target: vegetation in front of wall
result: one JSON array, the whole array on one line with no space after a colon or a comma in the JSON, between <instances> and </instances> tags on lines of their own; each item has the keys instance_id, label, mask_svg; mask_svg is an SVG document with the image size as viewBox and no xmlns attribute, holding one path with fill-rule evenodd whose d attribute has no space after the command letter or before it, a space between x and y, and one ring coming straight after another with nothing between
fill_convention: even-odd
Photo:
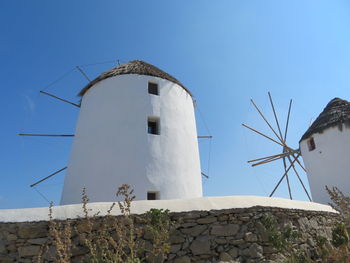
<instances>
[{"instance_id":1,"label":"vegetation in front of wall","mask_svg":"<svg viewBox=\"0 0 350 263\"><path fill-rule=\"evenodd\" d=\"M69 220L61 221L53 219L51 205L49 215L50 219L49 226L49 233L51 241L51 245L54 249L54 262L65 263L71 262L72 256L80 253L73 253L81 250L81 262L101 263L138 263L146 261L151 262L155 261L160 262L164 261L170 249L169 236L174 224L170 218L168 210L158 209L152 209L143 216L137 217L131 214L131 205L135 197L132 190L129 185L125 184L118 188L117 197L122 197L122 201L116 203L112 203L105 216L100 216L100 211L90 216L90 210L88 207L89 200L85 189L83 189L82 198L82 209L85 217L80 218L74 226ZM112 216L111 213L117 203L123 216ZM43 262L44 254L48 252L48 245L47 243L38 258L37 262Z\"/></svg>"},{"instance_id":2,"label":"vegetation in front of wall","mask_svg":"<svg viewBox=\"0 0 350 263\"><path fill-rule=\"evenodd\" d=\"M335 225L332 231L332 238L331 242L333 246L326 252L328 252L327 257L325 262L337 262L346 263L350 262L350 245L349 241L350 221L350 196L347 196L341 191L336 187L328 188L327 186L326 189L332 202L331 204L332 208L339 212L341 217L342 221Z\"/></svg>"},{"instance_id":3,"label":"vegetation in front of wall","mask_svg":"<svg viewBox=\"0 0 350 263\"><path fill-rule=\"evenodd\" d=\"M334 187L331 189L327 187L326 188L332 201L330 205L340 214L342 221L333 226L332 231L332 236L330 240L323 236L316 236L315 241L315 253L323 260L320 262L328 263L350 263L350 245L349 241L350 219L350 197L343 194L338 188ZM265 229L269 242L277 251L286 256L285 263L310 263L319 262L312 259L307 251L297 251L293 248L295 243L303 243L301 233L295 229L292 225L282 225L277 222L276 217L271 214L266 214L261 221Z\"/></svg>"},{"instance_id":4,"label":"vegetation in front of wall","mask_svg":"<svg viewBox=\"0 0 350 263\"><path fill-rule=\"evenodd\" d=\"M151 251L151 255L160 256L170 251L171 246L169 242L170 231L174 228L174 222L170 218L168 209L164 210L165 209L156 209L152 208L146 214L146 230L150 235L153 246Z\"/></svg>"},{"instance_id":5,"label":"vegetation in front of wall","mask_svg":"<svg viewBox=\"0 0 350 263\"><path fill-rule=\"evenodd\" d=\"M269 243L279 252L288 257L285 263L303 263L310 262L306 255L302 252L298 252L294 251L293 246L301 238L301 234L296 229L293 225L289 224L282 226L280 226L276 219L276 217L269 213L264 215L264 216L261 220L261 222L265 228L266 233L268 237Z\"/></svg>"}]
</instances>

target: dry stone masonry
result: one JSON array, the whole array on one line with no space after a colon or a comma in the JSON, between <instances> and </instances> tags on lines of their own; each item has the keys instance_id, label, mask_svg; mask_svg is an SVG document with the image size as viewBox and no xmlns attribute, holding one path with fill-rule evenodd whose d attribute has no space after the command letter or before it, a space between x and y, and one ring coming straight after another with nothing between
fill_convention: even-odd
<instances>
[{"instance_id":1,"label":"dry stone masonry","mask_svg":"<svg viewBox=\"0 0 350 263\"><path fill-rule=\"evenodd\" d=\"M171 217L176 223L176 227L170 236L171 248L170 252L167 256L166 262L174 263L209 262L232 262L283 262L284 258L283 254L278 252L270 243L268 237L268 232L262 222L262 218L267 215L272 215L281 226L290 225L301 233L301 237L297 243L293 244L296 250L303 251L316 260L319 256L316 249L317 238L321 236L331 239L331 233L332 225L339 221L338 215L334 213L278 208L264 207L257 206L249 208L239 208L223 210L199 211L171 213ZM43 245L48 242L48 222L43 221L39 222L9 223L0 223L0 263L21 262L34 262ZM73 251L74 257L71 262L80 262L84 254L89 253L86 248L79 246ZM45 255L45 262L53 262L54 251L52 246ZM79 225L79 219L74 219L72 224ZM73 240L73 243L78 244L79 240ZM143 236L147 243L147 236Z\"/></svg>"}]
</instances>

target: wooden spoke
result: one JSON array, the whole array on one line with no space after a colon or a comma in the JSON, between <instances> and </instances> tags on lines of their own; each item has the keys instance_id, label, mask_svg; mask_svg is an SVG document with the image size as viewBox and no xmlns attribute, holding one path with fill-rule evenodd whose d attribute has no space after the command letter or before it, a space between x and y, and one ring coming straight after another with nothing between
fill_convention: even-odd
<instances>
[{"instance_id":1,"label":"wooden spoke","mask_svg":"<svg viewBox=\"0 0 350 263\"><path fill-rule=\"evenodd\" d=\"M92 81L90 79L85 72L78 66L76 66L76 67L86 79L90 82Z\"/></svg>"},{"instance_id":2,"label":"wooden spoke","mask_svg":"<svg viewBox=\"0 0 350 263\"><path fill-rule=\"evenodd\" d=\"M294 151L294 150L286 146L279 142L264 134L260 132L255 129L248 126L249 125L242 124L243 127L244 125L244 127L249 129L255 132L268 139L278 144L283 147L287 147L288 150Z\"/></svg>"},{"instance_id":3,"label":"wooden spoke","mask_svg":"<svg viewBox=\"0 0 350 263\"><path fill-rule=\"evenodd\" d=\"M273 132L278 139L282 142L282 138L280 138L269 122L267 120L260 110L251 98L251 102L260 115L269 127Z\"/></svg>"},{"instance_id":4,"label":"wooden spoke","mask_svg":"<svg viewBox=\"0 0 350 263\"><path fill-rule=\"evenodd\" d=\"M289 176L287 172L286 174L287 169L285 158L284 156L283 161L284 168L286 175L286 179L287 183L288 191L290 199L291 200L293 200L292 195L290 184L289 180Z\"/></svg>"},{"instance_id":5,"label":"wooden spoke","mask_svg":"<svg viewBox=\"0 0 350 263\"><path fill-rule=\"evenodd\" d=\"M275 109L272 99L270 92L268 92L268 94L271 106L273 111L274 117L276 122L280 137L281 141L285 144L285 141L283 139L282 134L279 123Z\"/></svg>"},{"instance_id":6,"label":"wooden spoke","mask_svg":"<svg viewBox=\"0 0 350 263\"><path fill-rule=\"evenodd\" d=\"M296 169L294 163L292 163L292 161L289 155L288 157L289 161L292 165L292 167L297 177L303 188L305 192L308 197L309 201L313 201L312 200L306 188L299 175L299 174Z\"/></svg>"},{"instance_id":7,"label":"wooden spoke","mask_svg":"<svg viewBox=\"0 0 350 263\"><path fill-rule=\"evenodd\" d=\"M63 168L57 171L42 179L31 185L29 186L32 187L33 187L42 182L59 173L65 170L66 169L68 168L66 167Z\"/></svg>"},{"instance_id":8,"label":"wooden spoke","mask_svg":"<svg viewBox=\"0 0 350 263\"><path fill-rule=\"evenodd\" d=\"M271 197L275 192L278 187L288 172L291 168L293 163L296 161L294 160L293 160L282 177L281 178L273 190L269 197ZM298 153L297 157L299 157L300 153Z\"/></svg>"},{"instance_id":9,"label":"wooden spoke","mask_svg":"<svg viewBox=\"0 0 350 263\"><path fill-rule=\"evenodd\" d=\"M209 176L202 172L201 171L201 175L208 179L209 179Z\"/></svg>"},{"instance_id":10,"label":"wooden spoke","mask_svg":"<svg viewBox=\"0 0 350 263\"><path fill-rule=\"evenodd\" d=\"M256 166L263 164L264 164L274 161L284 158L286 157L284 156L278 156L280 157L271 158L254 164L252 164L253 167Z\"/></svg>"},{"instance_id":11,"label":"wooden spoke","mask_svg":"<svg viewBox=\"0 0 350 263\"><path fill-rule=\"evenodd\" d=\"M288 128L290 115L292 103L292 99L291 98L289 105L288 113L287 115L287 119L286 123L284 136L283 140L286 145L286 140ZM289 178L287 174L286 176L288 189L291 201L293 199L292 196L289 180ZM286 171L286 161L284 157L283 160L284 168ZM290 158L289 155L288 158ZM293 168L294 170L294 165Z\"/></svg>"},{"instance_id":12,"label":"wooden spoke","mask_svg":"<svg viewBox=\"0 0 350 263\"><path fill-rule=\"evenodd\" d=\"M302 165L298 159L296 159L297 162L302 169L306 172L306 170L304 166ZM293 157L294 157L294 156L293 155Z\"/></svg>"},{"instance_id":13,"label":"wooden spoke","mask_svg":"<svg viewBox=\"0 0 350 263\"><path fill-rule=\"evenodd\" d=\"M278 130L280 137L281 138L284 145L286 145L286 137L283 138L282 132L280 127L277 115L275 109L271 94L269 91L268 94L270 102L273 112L276 124L278 128ZM289 179L288 174L286 168L287 170L285 159L284 157L283 160L284 170L286 174L286 178L289 195L291 200L292 200L292 196L291 192ZM283 153L285 150L285 148L283 148ZM288 114L288 119L289 117L289 112ZM285 130L285 136L286 134L287 130L286 132Z\"/></svg>"},{"instance_id":14,"label":"wooden spoke","mask_svg":"<svg viewBox=\"0 0 350 263\"><path fill-rule=\"evenodd\" d=\"M296 161L299 165L304 171L305 172L307 172L305 168L295 156L294 154L290 155L295 159L296 159ZM298 153L300 153L301 155L300 149L298 149Z\"/></svg>"},{"instance_id":15,"label":"wooden spoke","mask_svg":"<svg viewBox=\"0 0 350 263\"><path fill-rule=\"evenodd\" d=\"M247 161L248 163L262 160L267 159L268 159L279 156L283 155L290 154L289 152L287 153L283 153L269 156L256 159Z\"/></svg>"},{"instance_id":16,"label":"wooden spoke","mask_svg":"<svg viewBox=\"0 0 350 263\"><path fill-rule=\"evenodd\" d=\"M43 94L54 98L67 103L79 108L80 108L80 105L77 104L61 98L59 97L44 91L38 91Z\"/></svg>"},{"instance_id":17,"label":"wooden spoke","mask_svg":"<svg viewBox=\"0 0 350 263\"><path fill-rule=\"evenodd\" d=\"M288 111L286 124L284 136L284 141L286 144L287 130L288 132L289 121L291 109L292 103L292 99L291 99L289 104L289 108Z\"/></svg>"},{"instance_id":18,"label":"wooden spoke","mask_svg":"<svg viewBox=\"0 0 350 263\"><path fill-rule=\"evenodd\" d=\"M36 136L51 137L74 137L74 134L25 134L21 133L17 135L22 136Z\"/></svg>"}]
</instances>

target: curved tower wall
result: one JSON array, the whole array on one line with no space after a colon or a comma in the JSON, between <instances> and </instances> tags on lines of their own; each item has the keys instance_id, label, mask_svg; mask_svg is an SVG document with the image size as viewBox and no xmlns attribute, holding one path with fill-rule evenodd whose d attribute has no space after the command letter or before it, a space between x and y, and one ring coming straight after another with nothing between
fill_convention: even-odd
<instances>
[{"instance_id":1,"label":"curved tower wall","mask_svg":"<svg viewBox=\"0 0 350 263\"><path fill-rule=\"evenodd\" d=\"M341 130L337 127L328 128L322 133L316 133L312 135L315 143L315 150L310 151L307 143L308 139L306 139L300 142L300 147L303 159L308 176L309 183L313 200L315 202L326 204L330 203L330 198L324 186L332 187L335 186L342 190L344 194L349 195L350 193L350 177L349 173L350 169L350 129L343 125Z\"/></svg>"},{"instance_id":2,"label":"curved tower wall","mask_svg":"<svg viewBox=\"0 0 350 263\"><path fill-rule=\"evenodd\" d=\"M157 199L176 199L202 197L201 173L193 102L191 96L181 87L173 82L156 77L129 74L116 76L102 80L89 89L83 97L72 150L64 183L61 204L81 203L81 189L86 188L90 202L111 201L116 200L115 194L119 186L123 184L129 184L134 188L137 201L147 199L147 191L157 192ZM148 117L159 118L160 135L148 134ZM148 94L148 81L158 83L159 95Z\"/></svg>"}]
</instances>

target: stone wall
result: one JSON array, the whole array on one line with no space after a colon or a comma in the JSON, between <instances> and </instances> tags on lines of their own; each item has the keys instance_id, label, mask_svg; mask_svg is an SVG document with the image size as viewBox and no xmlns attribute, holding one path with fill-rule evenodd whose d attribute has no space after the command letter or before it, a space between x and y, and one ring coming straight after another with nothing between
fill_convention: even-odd
<instances>
[{"instance_id":1,"label":"stone wall","mask_svg":"<svg viewBox=\"0 0 350 263\"><path fill-rule=\"evenodd\" d=\"M255 206L257 207L220 210L171 213L172 220L176 221L176 228L171 235L170 240L172 246L166 261L171 263L212 262L283 262L283 256L270 243L268 239L268 232L261 220L267 215L272 215L281 226L292 225L301 235L300 239L294 246L296 250L305 252L316 260L319 256L316 249L316 240L320 235L330 239L332 226L340 219L336 213L278 208ZM38 222L6 223L0 223L0 262L34 262L41 248L48 240L48 221ZM74 251L74 257L72 262L80 262L83 255L87 253L87 248L81 247ZM46 262L53 262L52 252L45 254ZM74 219L72 224L78 224L79 219Z\"/></svg>"}]
</instances>

